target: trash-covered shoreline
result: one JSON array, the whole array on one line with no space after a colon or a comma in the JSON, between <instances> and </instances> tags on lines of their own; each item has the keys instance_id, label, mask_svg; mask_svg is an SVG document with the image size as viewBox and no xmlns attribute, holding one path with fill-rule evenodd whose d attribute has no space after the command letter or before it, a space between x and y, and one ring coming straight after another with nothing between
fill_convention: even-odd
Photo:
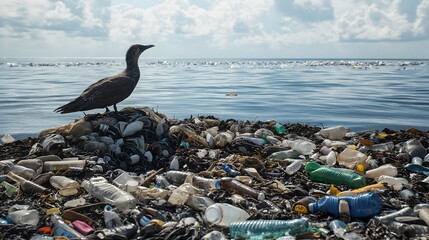
<instances>
[{"instance_id":1,"label":"trash-covered shoreline","mask_svg":"<svg viewBox=\"0 0 429 240\"><path fill-rule=\"evenodd\" d=\"M86 239L301 239L343 238L348 239L382 239L424 238L429 236L429 154L429 132L415 129L354 132L343 126L324 129L299 123L280 123L273 120L252 122L230 119L222 120L212 116L199 116L181 120L172 119L147 107L122 109L119 116L113 113L88 115L69 124L42 131L38 137L15 141L12 136L4 135L0 149L0 198L3 206L0 211L0 239L51 239L55 236Z\"/></svg>"}]
</instances>

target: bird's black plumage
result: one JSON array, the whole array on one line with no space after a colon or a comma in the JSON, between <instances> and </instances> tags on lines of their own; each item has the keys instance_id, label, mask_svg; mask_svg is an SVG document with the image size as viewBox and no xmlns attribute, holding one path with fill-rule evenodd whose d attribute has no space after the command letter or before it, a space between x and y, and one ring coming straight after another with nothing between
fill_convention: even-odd
<instances>
[{"instance_id":1,"label":"bird's black plumage","mask_svg":"<svg viewBox=\"0 0 429 240\"><path fill-rule=\"evenodd\" d=\"M153 45L140 45L136 44L131 46L126 53L126 62L127 66L125 70L116 75L104 78L93 84L83 91L80 96L68 103L54 110L54 111L62 114L67 113L89 110L99 108L106 108L113 105L117 113L116 104L124 100L132 93L138 82L140 77L140 72L138 64L138 60L141 53L147 49L155 46Z\"/></svg>"}]
</instances>

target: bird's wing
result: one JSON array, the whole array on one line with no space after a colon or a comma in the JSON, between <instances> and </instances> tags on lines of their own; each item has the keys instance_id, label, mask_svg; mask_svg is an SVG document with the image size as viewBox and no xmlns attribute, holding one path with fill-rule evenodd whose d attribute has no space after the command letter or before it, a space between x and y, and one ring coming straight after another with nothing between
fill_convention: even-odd
<instances>
[{"instance_id":1,"label":"bird's wing","mask_svg":"<svg viewBox=\"0 0 429 240\"><path fill-rule=\"evenodd\" d=\"M127 98L132 92L136 86L137 82L134 78L123 76L116 76L112 77L106 78L95 83L90 86L82 93L80 97L91 103L95 108L100 108L113 105Z\"/></svg>"}]
</instances>

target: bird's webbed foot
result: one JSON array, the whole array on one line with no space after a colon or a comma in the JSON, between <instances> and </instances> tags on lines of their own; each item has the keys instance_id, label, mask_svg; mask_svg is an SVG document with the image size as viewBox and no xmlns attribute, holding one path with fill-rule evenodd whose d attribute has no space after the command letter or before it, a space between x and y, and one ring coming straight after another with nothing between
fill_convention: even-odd
<instances>
[{"instance_id":1,"label":"bird's webbed foot","mask_svg":"<svg viewBox=\"0 0 429 240\"><path fill-rule=\"evenodd\" d=\"M128 121L128 119L119 113L117 109L116 104L114 106L114 115L117 119L121 121L126 121L124 122Z\"/></svg>"}]
</instances>

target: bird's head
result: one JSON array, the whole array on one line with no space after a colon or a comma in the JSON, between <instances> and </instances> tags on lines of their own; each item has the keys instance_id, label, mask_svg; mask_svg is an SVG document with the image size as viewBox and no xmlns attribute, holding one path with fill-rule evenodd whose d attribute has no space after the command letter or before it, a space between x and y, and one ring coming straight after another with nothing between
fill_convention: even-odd
<instances>
[{"instance_id":1,"label":"bird's head","mask_svg":"<svg viewBox=\"0 0 429 240\"><path fill-rule=\"evenodd\" d=\"M126 54L126 61L129 62L138 60L138 59L142 52L143 52L147 49L154 47L154 45L146 45L134 44L136 45L132 45L128 50Z\"/></svg>"}]
</instances>

